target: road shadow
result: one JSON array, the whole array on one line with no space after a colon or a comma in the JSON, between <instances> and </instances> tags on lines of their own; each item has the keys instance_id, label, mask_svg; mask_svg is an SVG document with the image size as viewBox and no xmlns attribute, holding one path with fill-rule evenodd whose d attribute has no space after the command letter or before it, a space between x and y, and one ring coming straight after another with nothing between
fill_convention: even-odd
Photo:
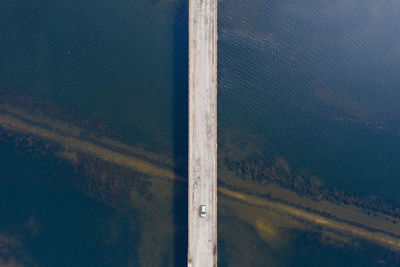
<instances>
[{"instance_id":1,"label":"road shadow","mask_svg":"<svg viewBox=\"0 0 400 267\"><path fill-rule=\"evenodd\" d=\"M173 55L173 73L174 77L173 100L173 154L174 170L176 174L187 179L188 175L188 0L178 0L174 4ZM188 226L188 218L187 183L176 181L174 184L173 195L173 207L174 229L175 234L174 239L174 266L187 266Z\"/></svg>"}]
</instances>

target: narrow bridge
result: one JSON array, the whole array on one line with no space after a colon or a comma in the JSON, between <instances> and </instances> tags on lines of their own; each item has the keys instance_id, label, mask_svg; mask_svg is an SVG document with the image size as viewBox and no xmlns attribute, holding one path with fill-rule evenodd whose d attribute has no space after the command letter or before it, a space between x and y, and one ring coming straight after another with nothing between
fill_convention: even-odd
<instances>
[{"instance_id":1,"label":"narrow bridge","mask_svg":"<svg viewBox=\"0 0 400 267\"><path fill-rule=\"evenodd\" d=\"M189 146L188 221L188 266L195 267L210 267L217 266L217 0L189 0Z\"/></svg>"}]
</instances>

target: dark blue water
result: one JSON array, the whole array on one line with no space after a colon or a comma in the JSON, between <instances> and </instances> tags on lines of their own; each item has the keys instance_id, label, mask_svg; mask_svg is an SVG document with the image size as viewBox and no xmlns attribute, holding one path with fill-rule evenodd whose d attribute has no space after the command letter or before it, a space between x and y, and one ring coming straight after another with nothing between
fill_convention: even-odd
<instances>
[{"instance_id":1,"label":"dark blue water","mask_svg":"<svg viewBox=\"0 0 400 267\"><path fill-rule=\"evenodd\" d=\"M308 173L333 186L358 195L375 195L399 202L400 172L397 165L400 154L400 80L398 76L400 68L400 4L395 1L300 1L222 0L219 5L219 128L220 142L225 144L225 136L238 132L245 138L250 135L261 152L271 158L284 157L292 170ZM182 1L78 1L3 1L0 7L0 90L52 103L87 118L103 122L115 130L112 137L128 143L165 154L174 159L176 171L184 174L187 150L187 4ZM1 149L1 177L0 235L9 236L17 240L12 253L18 262L41 266L114 266L139 265L155 244L161 244L153 262L171 264L172 258L185 260L185 222L184 187L174 185L167 194L173 215L161 214L156 220L149 210L163 207L163 199L151 201L144 197L137 200L140 205L126 212L85 193L81 175L74 172L73 167L54 159L36 157L5 144ZM270 263L291 266L319 266L321 261L339 264L341 258L352 265L362 265L363 257L335 248L324 249L313 243L299 244L280 250L268 247L249 226L240 222L230 224L233 218L221 217L223 229L220 244L221 266L233 266L239 250L251 250L242 255L249 265L260 266ZM252 248L242 248L230 238L236 230L248 235ZM176 235L162 229L163 221L174 229ZM239 155L248 148L239 145L235 147Z\"/></svg>"},{"instance_id":2,"label":"dark blue water","mask_svg":"<svg viewBox=\"0 0 400 267\"><path fill-rule=\"evenodd\" d=\"M128 1L120 1L113 3L106 1L89 2L85 1L77 4L73 2L31 1L12 2L7 0L2 6L2 32L5 38L2 47L3 63L1 69L1 85L8 89L44 99L50 99L63 106L76 109L81 113L94 118L98 118L119 128L120 133L133 142L165 144L165 147L172 146L173 96L173 89L176 85L174 78L174 50L176 45L174 41L175 3Z\"/></svg>"},{"instance_id":3,"label":"dark blue water","mask_svg":"<svg viewBox=\"0 0 400 267\"><path fill-rule=\"evenodd\" d=\"M265 142L266 151L273 154L277 153L286 158L294 169L307 169L324 180L360 194L376 194L396 198L400 174L396 167L400 151L398 118L400 109L399 51L400 33L395 22L399 20L399 5L395 0L379 4L373 1L361 2L355 1L225 1L221 2L219 26L220 38L220 120L222 124L220 131L236 128L244 129L261 137Z\"/></svg>"},{"instance_id":4,"label":"dark blue water","mask_svg":"<svg viewBox=\"0 0 400 267\"><path fill-rule=\"evenodd\" d=\"M0 208L1 212L0 223L1 242L3 247L10 245L11 257L25 266L113 266L136 265L138 261L136 245L140 237L140 232L131 230L132 226L140 229L135 210L130 210L129 213L118 211L83 193L79 188L82 184L82 177L78 176L70 167L60 163L53 157L33 157L27 150L17 151L11 144L1 144L0 149ZM0 263L5 264L10 256L5 249L0 256ZM4 238L10 238L13 242L4 242Z\"/></svg>"}]
</instances>

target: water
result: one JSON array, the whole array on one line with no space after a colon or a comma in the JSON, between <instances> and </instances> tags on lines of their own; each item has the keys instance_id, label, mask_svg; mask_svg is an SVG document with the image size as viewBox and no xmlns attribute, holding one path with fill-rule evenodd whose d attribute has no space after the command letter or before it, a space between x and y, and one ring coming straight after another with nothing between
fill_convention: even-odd
<instances>
[{"instance_id":1,"label":"water","mask_svg":"<svg viewBox=\"0 0 400 267\"><path fill-rule=\"evenodd\" d=\"M399 31L392 25L398 18L399 3L390 1L378 6L373 2L363 5L355 1L346 2L296 1L250 1L241 2L225 1L220 4L220 70L220 115L222 124L221 131L227 128L240 128L259 135L280 154L289 160L295 169L307 168L323 179L341 186L347 190L367 194L379 194L397 198L397 192L387 188L388 181L397 185L399 174L395 169L399 151L398 126L388 126L398 120L399 104L399 80L396 74L399 68L398 57Z\"/></svg>"},{"instance_id":2,"label":"water","mask_svg":"<svg viewBox=\"0 0 400 267\"><path fill-rule=\"evenodd\" d=\"M291 170L317 177L326 184L360 196L376 195L389 201L400 201L397 191L400 184L397 162L400 156L399 125L400 102L399 87L400 31L396 25L400 15L400 4L393 0L380 3L373 1L270 1L250 0L242 1L222 0L219 5L219 143L235 151L229 156L237 160L247 153L256 157L283 158ZM0 47L0 88L2 92L51 103L79 118L105 123L112 131L110 137L166 156L173 160L173 169L184 176L187 150L187 7L185 1L86 1L4 1L0 6L0 29L2 40ZM1 145L1 199L0 242L11 245L11 253L0 251L0 263L16 261L29 266L137 266L182 265L185 261L185 185L151 181L151 186L132 184L121 202L90 192L88 178L69 163L53 155L41 156L7 142ZM219 208L219 260L221 266L258 266L271 265L282 266L359 265L375 265L378 259L368 255L368 248L359 251L351 246L323 245L306 235L304 229L296 233L283 228L279 241L266 240L255 229L251 221L236 216L235 204L221 202ZM229 136L238 133L246 142Z\"/></svg>"},{"instance_id":3,"label":"water","mask_svg":"<svg viewBox=\"0 0 400 267\"><path fill-rule=\"evenodd\" d=\"M0 223L0 228L3 248L10 246L11 254L16 261L27 266L85 266L134 265L139 261L135 248L141 233L131 230L132 227L140 228L140 224L133 219L137 216L132 209L129 214L113 209L101 202L81 193L75 186L83 180L70 169L51 157L34 158L25 151L16 152L14 147L7 144L1 144L1 206L2 213ZM3 249L0 261L4 265L4 256L7 260L7 249ZM4 238L11 238L11 242L4 242Z\"/></svg>"}]
</instances>

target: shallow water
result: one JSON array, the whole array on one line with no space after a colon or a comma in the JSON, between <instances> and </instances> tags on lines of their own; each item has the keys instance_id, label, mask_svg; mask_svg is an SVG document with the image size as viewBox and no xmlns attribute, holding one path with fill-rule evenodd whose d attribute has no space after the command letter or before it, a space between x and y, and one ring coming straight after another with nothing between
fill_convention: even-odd
<instances>
[{"instance_id":1,"label":"shallow water","mask_svg":"<svg viewBox=\"0 0 400 267\"><path fill-rule=\"evenodd\" d=\"M249 156L284 161L290 171L316 177L328 185L359 196L375 195L391 202L400 201L396 190L400 184L397 160L400 156L399 134L400 96L397 89L400 85L399 72L400 32L395 22L399 20L400 6L395 0L383 3L350 1L240 1L222 0L219 5L219 141L225 152L219 156L239 160ZM5 1L0 7L0 31L2 35L0 75L1 94L19 96L58 107L73 118L102 122L113 130L106 134L113 138L149 151L158 152L172 160L173 170L185 177L187 146L187 33L186 4L181 1L120 1L116 3L82 1L78 2L42 1ZM181 184L152 182L146 187L145 178L137 174L138 183L120 185L131 193L104 195L100 183L90 186L91 179L72 164L53 153L41 156L8 140L1 145L1 199L0 242L11 245L11 253L0 250L0 263L16 261L29 266L98 266L105 265L180 266L185 262L186 230L185 187ZM354 266L384 264L384 260L374 255L367 257L369 245L319 243L321 238L310 237L309 229L293 230L282 228L280 237L273 240L259 233L253 222L237 218L239 204L219 203L219 261L221 266L262 266L266 264L280 266L312 266L346 264ZM97 166L91 176L102 177ZM237 131L246 141L234 137ZM108 169L107 176L117 180Z\"/></svg>"}]
</instances>

